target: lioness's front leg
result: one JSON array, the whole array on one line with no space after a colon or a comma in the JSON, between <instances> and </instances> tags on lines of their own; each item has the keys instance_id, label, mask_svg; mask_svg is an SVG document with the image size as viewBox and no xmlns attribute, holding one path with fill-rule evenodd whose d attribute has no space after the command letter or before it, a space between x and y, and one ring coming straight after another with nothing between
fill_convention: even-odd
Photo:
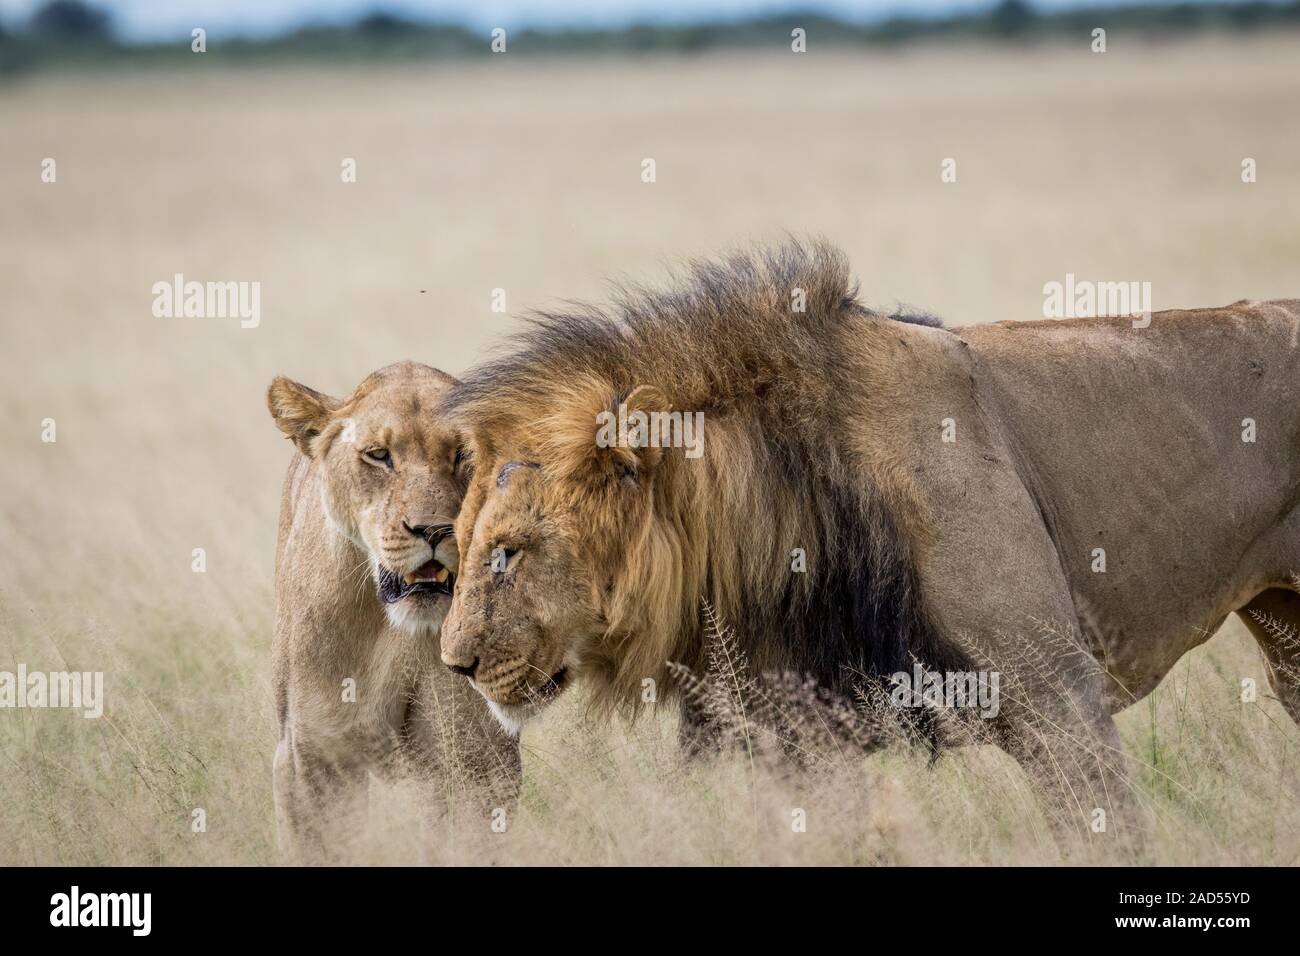
<instances>
[{"instance_id":1,"label":"lioness's front leg","mask_svg":"<svg viewBox=\"0 0 1300 956\"><path fill-rule=\"evenodd\" d=\"M506 733L484 705L481 697L466 680L450 672L436 660L423 670L413 689L399 752L404 772L414 774L422 780L432 808L439 810L462 799L477 811L483 813L485 826L491 814L510 813L516 802L522 776L522 766L517 739Z\"/></svg>"},{"instance_id":2,"label":"lioness's front leg","mask_svg":"<svg viewBox=\"0 0 1300 956\"><path fill-rule=\"evenodd\" d=\"M358 812L364 804L367 780L366 768L355 763L343 763L328 760L309 746L305 746L291 727L285 727L276 750L273 765L273 784L280 851L297 862L321 863L330 861L336 856L335 836L339 833L338 822Z\"/></svg>"}]
</instances>

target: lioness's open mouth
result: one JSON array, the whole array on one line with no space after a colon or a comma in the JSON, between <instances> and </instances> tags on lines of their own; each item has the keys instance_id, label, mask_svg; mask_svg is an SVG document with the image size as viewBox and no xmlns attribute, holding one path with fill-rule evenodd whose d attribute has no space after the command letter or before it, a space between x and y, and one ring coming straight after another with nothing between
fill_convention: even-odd
<instances>
[{"instance_id":1,"label":"lioness's open mouth","mask_svg":"<svg viewBox=\"0 0 1300 956\"><path fill-rule=\"evenodd\" d=\"M452 595L456 575L435 559L431 559L427 562L403 577L385 567L380 567L378 591L380 599L387 604L393 604L413 594Z\"/></svg>"}]
</instances>

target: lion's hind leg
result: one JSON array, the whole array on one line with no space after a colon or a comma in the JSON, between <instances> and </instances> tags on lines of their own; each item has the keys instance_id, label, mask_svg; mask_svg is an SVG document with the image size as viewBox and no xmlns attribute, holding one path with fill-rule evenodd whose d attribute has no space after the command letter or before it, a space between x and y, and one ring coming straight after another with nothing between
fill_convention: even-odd
<instances>
[{"instance_id":1,"label":"lion's hind leg","mask_svg":"<svg viewBox=\"0 0 1300 956\"><path fill-rule=\"evenodd\" d=\"M1238 612L1258 643L1263 653L1270 685L1284 707L1295 722L1300 725L1300 594L1295 589L1271 588L1260 593Z\"/></svg>"}]
</instances>

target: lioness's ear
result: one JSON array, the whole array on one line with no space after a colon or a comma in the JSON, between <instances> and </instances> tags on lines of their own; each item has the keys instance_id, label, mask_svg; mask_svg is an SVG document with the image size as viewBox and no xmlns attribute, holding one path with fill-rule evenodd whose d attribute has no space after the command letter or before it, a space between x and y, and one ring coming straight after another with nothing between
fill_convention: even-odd
<instances>
[{"instance_id":1,"label":"lioness's ear","mask_svg":"<svg viewBox=\"0 0 1300 956\"><path fill-rule=\"evenodd\" d=\"M291 439L303 454L311 456L311 441L323 430L330 416L341 404L338 400L282 376L277 376L268 387L267 402L271 414L280 430Z\"/></svg>"}]
</instances>

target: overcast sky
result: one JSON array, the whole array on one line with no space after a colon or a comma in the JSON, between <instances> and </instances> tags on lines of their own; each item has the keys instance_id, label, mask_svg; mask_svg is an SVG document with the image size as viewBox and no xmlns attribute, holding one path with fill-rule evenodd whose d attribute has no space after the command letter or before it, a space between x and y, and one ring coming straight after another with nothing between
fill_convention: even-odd
<instances>
[{"instance_id":1,"label":"overcast sky","mask_svg":"<svg viewBox=\"0 0 1300 956\"><path fill-rule=\"evenodd\" d=\"M427 19L449 20L478 28L536 26L621 26L633 21L680 22L810 9L854 20L869 20L900 12L931 14L991 7L993 0L90 0L96 5L111 12L119 34L128 39L157 39L187 35L194 26L204 26L208 31L254 35L274 33L308 22L350 22L375 8ZM0 0L0 19L10 24L25 19L43 0ZM1078 0L1030 0L1037 9L1053 9L1099 5ZM1099 0L1103 5L1122 5L1126 0Z\"/></svg>"}]
</instances>

